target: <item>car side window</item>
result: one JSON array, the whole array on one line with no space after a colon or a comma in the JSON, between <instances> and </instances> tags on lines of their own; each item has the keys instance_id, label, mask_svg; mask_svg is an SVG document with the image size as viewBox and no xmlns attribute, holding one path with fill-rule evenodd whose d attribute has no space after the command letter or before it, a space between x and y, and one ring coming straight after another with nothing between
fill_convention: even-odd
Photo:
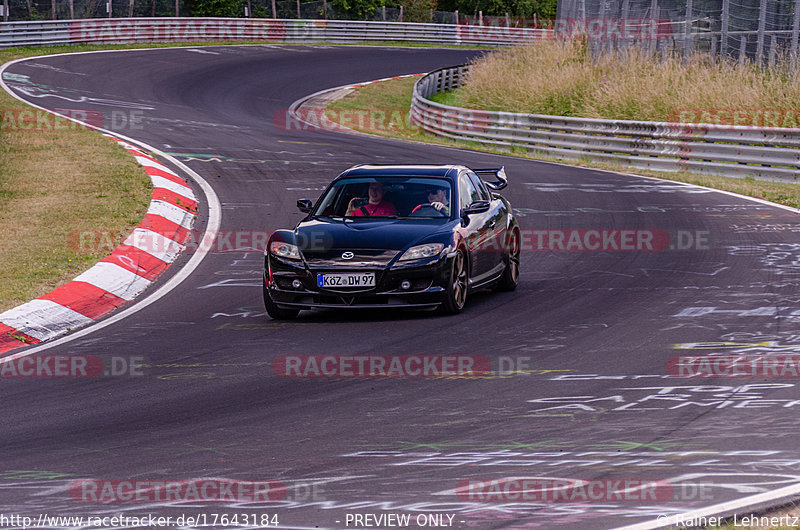
<instances>
[{"instance_id":1,"label":"car side window","mask_svg":"<svg viewBox=\"0 0 800 530\"><path fill-rule=\"evenodd\" d=\"M462 209L468 206L473 202L481 199L480 193L466 173L462 173L459 177L459 209Z\"/></svg>"},{"instance_id":2,"label":"car side window","mask_svg":"<svg viewBox=\"0 0 800 530\"><path fill-rule=\"evenodd\" d=\"M482 180L473 172L466 172L469 178L478 191L480 198L476 200L491 200L491 196L487 190Z\"/></svg>"}]
</instances>

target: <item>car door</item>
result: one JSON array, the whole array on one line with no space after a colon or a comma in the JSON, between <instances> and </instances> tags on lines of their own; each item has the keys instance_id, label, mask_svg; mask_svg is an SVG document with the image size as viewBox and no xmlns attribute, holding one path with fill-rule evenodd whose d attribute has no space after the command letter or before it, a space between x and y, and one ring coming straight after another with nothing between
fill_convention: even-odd
<instances>
[{"instance_id":1,"label":"car door","mask_svg":"<svg viewBox=\"0 0 800 530\"><path fill-rule=\"evenodd\" d=\"M458 206L469 251L471 281L479 281L489 273L492 267L491 263L492 258L486 255L486 249L491 230L491 209L486 212L469 215L465 217L461 212L475 201L483 200L480 192L473 182L467 171L462 171L458 178Z\"/></svg>"},{"instance_id":2,"label":"car door","mask_svg":"<svg viewBox=\"0 0 800 530\"><path fill-rule=\"evenodd\" d=\"M494 197L477 174L469 170L467 174L478 192L480 199L490 201L491 207L487 213L489 218L487 238L483 246L482 252L486 261L487 271L494 272L498 272L502 266L503 254L503 249L505 234L508 223L508 212L505 203L501 200Z\"/></svg>"}]
</instances>

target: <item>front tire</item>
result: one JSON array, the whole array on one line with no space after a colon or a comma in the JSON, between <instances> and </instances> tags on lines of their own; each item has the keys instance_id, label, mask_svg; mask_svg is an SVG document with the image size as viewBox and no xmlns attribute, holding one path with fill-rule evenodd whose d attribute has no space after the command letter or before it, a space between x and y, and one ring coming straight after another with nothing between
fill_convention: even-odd
<instances>
[{"instance_id":1,"label":"front tire","mask_svg":"<svg viewBox=\"0 0 800 530\"><path fill-rule=\"evenodd\" d=\"M287 309L278 307L271 298L265 283L264 282L263 289L264 304L267 313L272 319L279 320L289 320L294 319L299 315L299 310L295 309Z\"/></svg>"},{"instance_id":2,"label":"front tire","mask_svg":"<svg viewBox=\"0 0 800 530\"><path fill-rule=\"evenodd\" d=\"M515 290L518 284L520 264L520 246L519 235L515 230L509 233L507 244L508 254L506 261L506 266L497 286L497 291L511 291Z\"/></svg>"},{"instance_id":3,"label":"front tire","mask_svg":"<svg viewBox=\"0 0 800 530\"><path fill-rule=\"evenodd\" d=\"M466 300L468 283L467 264L466 254L463 250L459 249L454 257L445 295L445 300L441 305L439 309L441 313L450 315L460 313L465 305Z\"/></svg>"}]
</instances>

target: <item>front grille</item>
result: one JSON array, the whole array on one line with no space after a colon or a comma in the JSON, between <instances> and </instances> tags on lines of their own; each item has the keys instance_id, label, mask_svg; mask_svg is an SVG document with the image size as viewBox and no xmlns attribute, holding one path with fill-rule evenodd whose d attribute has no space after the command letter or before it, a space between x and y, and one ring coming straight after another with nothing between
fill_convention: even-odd
<instances>
[{"instance_id":1,"label":"front grille","mask_svg":"<svg viewBox=\"0 0 800 530\"><path fill-rule=\"evenodd\" d=\"M351 250L355 256L351 259L344 259L340 256L348 249L338 249L335 251L303 251L304 258L309 267L316 269L322 268L329 269L349 269L382 268L386 266L397 255L396 251L361 249L357 249Z\"/></svg>"}]
</instances>

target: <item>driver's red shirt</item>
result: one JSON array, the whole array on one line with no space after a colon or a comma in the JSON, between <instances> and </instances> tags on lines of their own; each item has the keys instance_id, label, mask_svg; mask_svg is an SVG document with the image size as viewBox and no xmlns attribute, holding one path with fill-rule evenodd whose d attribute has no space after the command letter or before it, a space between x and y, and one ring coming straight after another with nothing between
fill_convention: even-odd
<instances>
[{"instance_id":1,"label":"driver's red shirt","mask_svg":"<svg viewBox=\"0 0 800 530\"><path fill-rule=\"evenodd\" d=\"M376 205L367 204L362 207L367 210L367 213L371 216L396 216L397 214L395 207L393 204L386 201L382 201ZM361 206L353 211L352 216L364 216Z\"/></svg>"}]
</instances>

